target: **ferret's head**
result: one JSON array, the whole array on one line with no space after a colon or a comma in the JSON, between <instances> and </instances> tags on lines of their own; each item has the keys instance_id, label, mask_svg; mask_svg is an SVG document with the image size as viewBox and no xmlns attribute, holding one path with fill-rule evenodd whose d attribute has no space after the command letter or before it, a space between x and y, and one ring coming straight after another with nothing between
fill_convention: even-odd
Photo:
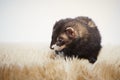
<instances>
[{"instance_id":1,"label":"ferret's head","mask_svg":"<svg viewBox=\"0 0 120 80\"><path fill-rule=\"evenodd\" d=\"M86 28L85 29L84 25L82 25L79 21L81 20L74 19L68 18L70 19L63 19L55 23L54 28L53 26L52 38L50 46L50 48L56 50L56 51L60 51L64 49L65 48L66 48L74 41L79 37L81 38L85 38L86 40L88 33L88 32Z\"/></svg>"},{"instance_id":2,"label":"ferret's head","mask_svg":"<svg viewBox=\"0 0 120 80\"><path fill-rule=\"evenodd\" d=\"M63 30L60 32L56 31L58 30L53 30L52 40L51 43L50 48L56 50L56 51L60 51L65 48L67 47L67 45L71 44L72 41L76 38L76 34L75 30L71 27L67 27L67 28Z\"/></svg>"}]
</instances>

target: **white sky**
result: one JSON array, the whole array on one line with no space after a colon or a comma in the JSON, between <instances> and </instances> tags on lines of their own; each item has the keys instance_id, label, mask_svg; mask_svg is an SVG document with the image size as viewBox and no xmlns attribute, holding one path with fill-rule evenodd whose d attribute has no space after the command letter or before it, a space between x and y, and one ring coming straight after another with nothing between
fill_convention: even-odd
<instances>
[{"instance_id":1,"label":"white sky","mask_svg":"<svg viewBox=\"0 0 120 80\"><path fill-rule=\"evenodd\" d=\"M45 42L50 43L51 39L52 28L55 22L62 18L72 17L73 18L79 16L87 16L93 19L96 24L98 27L102 35L102 44L108 44L106 43L115 44L120 44L120 0L0 0L0 42Z\"/></svg>"}]
</instances>

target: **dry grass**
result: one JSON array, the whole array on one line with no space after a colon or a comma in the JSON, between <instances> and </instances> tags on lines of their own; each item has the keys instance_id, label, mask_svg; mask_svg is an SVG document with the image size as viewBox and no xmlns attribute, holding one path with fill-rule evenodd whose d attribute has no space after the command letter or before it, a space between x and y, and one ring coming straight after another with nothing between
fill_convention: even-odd
<instances>
[{"instance_id":1,"label":"dry grass","mask_svg":"<svg viewBox=\"0 0 120 80\"><path fill-rule=\"evenodd\" d=\"M1 44L0 47L0 80L120 80L120 46L104 46L100 53L100 54L96 63L95 64L91 64L86 60L80 60L75 58L71 59L68 59L68 57L65 61L62 57L58 56L56 56L53 51L50 51L48 46L45 46L40 44L36 45L32 44L25 44L27 45L21 44Z\"/></svg>"}]
</instances>

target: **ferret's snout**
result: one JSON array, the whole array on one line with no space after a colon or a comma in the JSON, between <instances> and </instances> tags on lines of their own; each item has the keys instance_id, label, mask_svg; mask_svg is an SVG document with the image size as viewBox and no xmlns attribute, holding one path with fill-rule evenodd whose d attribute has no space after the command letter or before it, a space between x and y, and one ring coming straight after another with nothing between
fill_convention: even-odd
<instances>
[{"instance_id":1,"label":"ferret's snout","mask_svg":"<svg viewBox=\"0 0 120 80\"><path fill-rule=\"evenodd\" d=\"M56 45L55 43L51 43L50 48L51 49L55 49Z\"/></svg>"},{"instance_id":2,"label":"ferret's snout","mask_svg":"<svg viewBox=\"0 0 120 80\"><path fill-rule=\"evenodd\" d=\"M55 49L57 45L55 44L54 44L50 46L51 49Z\"/></svg>"},{"instance_id":3,"label":"ferret's snout","mask_svg":"<svg viewBox=\"0 0 120 80\"><path fill-rule=\"evenodd\" d=\"M53 44L54 46L54 41L52 40L50 45L50 49L54 49Z\"/></svg>"},{"instance_id":4,"label":"ferret's snout","mask_svg":"<svg viewBox=\"0 0 120 80\"><path fill-rule=\"evenodd\" d=\"M50 45L50 49L54 49L53 45Z\"/></svg>"}]
</instances>

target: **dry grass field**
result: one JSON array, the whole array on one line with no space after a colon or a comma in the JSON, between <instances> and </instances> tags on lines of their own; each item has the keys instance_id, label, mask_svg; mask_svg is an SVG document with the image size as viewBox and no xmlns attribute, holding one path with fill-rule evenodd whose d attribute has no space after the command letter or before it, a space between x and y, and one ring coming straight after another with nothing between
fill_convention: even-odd
<instances>
[{"instance_id":1,"label":"dry grass field","mask_svg":"<svg viewBox=\"0 0 120 80\"><path fill-rule=\"evenodd\" d=\"M48 45L40 44L8 44L10 43L5 44L1 43L0 46L0 80L120 80L120 46L115 46L105 45L100 52L98 59L94 64L90 64L87 60L74 58L70 59L66 58L66 60L62 59L64 58L60 56L54 54L54 52L50 50Z\"/></svg>"}]
</instances>

